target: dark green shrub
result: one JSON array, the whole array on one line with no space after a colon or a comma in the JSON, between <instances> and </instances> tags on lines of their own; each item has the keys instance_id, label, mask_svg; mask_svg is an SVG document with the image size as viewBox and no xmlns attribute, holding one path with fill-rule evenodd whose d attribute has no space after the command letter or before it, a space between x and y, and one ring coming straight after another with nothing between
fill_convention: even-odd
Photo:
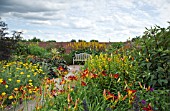
<instances>
[{"instance_id":1,"label":"dark green shrub","mask_svg":"<svg viewBox=\"0 0 170 111\"><path fill-rule=\"evenodd\" d=\"M134 55L133 55L139 62L141 74L143 74L143 78L145 83L150 83L147 85L151 85L155 87L159 87L163 88L164 87L168 88L170 85L170 49L170 26L167 28L162 28L158 26L155 26L153 29L151 26L151 29L147 29L147 31L145 31L143 36L141 37L143 38L137 39L135 40L134 45L135 46L134 51L131 51L131 53L134 52Z\"/></svg>"},{"instance_id":2,"label":"dark green shrub","mask_svg":"<svg viewBox=\"0 0 170 111\"><path fill-rule=\"evenodd\" d=\"M1 21L1 17L0 20L0 60L9 60L12 54L15 50L17 47L17 43L20 39L21 41L21 36L20 38L21 32L18 32L14 31L12 35L14 36L10 37L5 35L9 34L5 31L9 28L7 28L7 24L5 22Z\"/></svg>"},{"instance_id":3,"label":"dark green shrub","mask_svg":"<svg viewBox=\"0 0 170 111\"><path fill-rule=\"evenodd\" d=\"M72 54L63 54L63 59L66 61L67 65L72 65L73 61L73 59Z\"/></svg>"}]
</instances>

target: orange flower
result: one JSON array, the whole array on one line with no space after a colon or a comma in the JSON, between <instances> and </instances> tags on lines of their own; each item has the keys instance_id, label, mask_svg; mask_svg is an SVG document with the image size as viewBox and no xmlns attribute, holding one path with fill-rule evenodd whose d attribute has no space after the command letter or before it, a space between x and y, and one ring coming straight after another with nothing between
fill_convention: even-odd
<instances>
[{"instance_id":1,"label":"orange flower","mask_svg":"<svg viewBox=\"0 0 170 111\"><path fill-rule=\"evenodd\" d=\"M83 86L87 86L87 84L85 82L81 81L81 85Z\"/></svg>"},{"instance_id":2,"label":"orange flower","mask_svg":"<svg viewBox=\"0 0 170 111\"><path fill-rule=\"evenodd\" d=\"M72 102L72 99L69 93L67 97L68 104Z\"/></svg>"},{"instance_id":3,"label":"orange flower","mask_svg":"<svg viewBox=\"0 0 170 111\"><path fill-rule=\"evenodd\" d=\"M144 107L143 110L148 111L153 111L151 106L152 105L148 104L148 107Z\"/></svg>"},{"instance_id":4,"label":"orange flower","mask_svg":"<svg viewBox=\"0 0 170 111\"><path fill-rule=\"evenodd\" d=\"M60 85L65 84L66 81L65 80L63 76L61 83L60 81Z\"/></svg>"},{"instance_id":5,"label":"orange flower","mask_svg":"<svg viewBox=\"0 0 170 111\"><path fill-rule=\"evenodd\" d=\"M117 79L119 76L119 74L114 74L114 78Z\"/></svg>"},{"instance_id":6,"label":"orange flower","mask_svg":"<svg viewBox=\"0 0 170 111\"><path fill-rule=\"evenodd\" d=\"M109 100L110 99L114 101L116 98L117 100L117 96L116 96L105 89L103 91L103 95L106 100Z\"/></svg>"},{"instance_id":7,"label":"orange flower","mask_svg":"<svg viewBox=\"0 0 170 111\"><path fill-rule=\"evenodd\" d=\"M6 85L6 81L4 79L3 82L0 84Z\"/></svg>"},{"instance_id":8,"label":"orange flower","mask_svg":"<svg viewBox=\"0 0 170 111\"><path fill-rule=\"evenodd\" d=\"M126 91L126 93L127 91L129 96L136 92L136 90L127 89Z\"/></svg>"},{"instance_id":9,"label":"orange flower","mask_svg":"<svg viewBox=\"0 0 170 111\"><path fill-rule=\"evenodd\" d=\"M112 59L110 58L108 58L109 63Z\"/></svg>"},{"instance_id":10,"label":"orange flower","mask_svg":"<svg viewBox=\"0 0 170 111\"><path fill-rule=\"evenodd\" d=\"M60 67L59 65L58 70L63 71L64 69L61 65Z\"/></svg>"},{"instance_id":11,"label":"orange flower","mask_svg":"<svg viewBox=\"0 0 170 111\"><path fill-rule=\"evenodd\" d=\"M105 76L107 76L105 69L103 72L102 70L102 75Z\"/></svg>"},{"instance_id":12,"label":"orange flower","mask_svg":"<svg viewBox=\"0 0 170 111\"><path fill-rule=\"evenodd\" d=\"M69 76L68 79L74 81L72 80L77 80L77 77L75 76Z\"/></svg>"},{"instance_id":13,"label":"orange flower","mask_svg":"<svg viewBox=\"0 0 170 111\"><path fill-rule=\"evenodd\" d=\"M97 78L99 76L96 74L92 74L91 72L91 78Z\"/></svg>"}]
</instances>

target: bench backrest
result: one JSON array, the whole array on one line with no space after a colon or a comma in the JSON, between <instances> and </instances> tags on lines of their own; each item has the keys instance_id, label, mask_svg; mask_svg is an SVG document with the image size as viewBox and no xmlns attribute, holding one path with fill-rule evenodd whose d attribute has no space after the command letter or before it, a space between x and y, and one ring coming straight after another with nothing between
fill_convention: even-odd
<instances>
[{"instance_id":1,"label":"bench backrest","mask_svg":"<svg viewBox=\"0 0 170 111\"><path fill-rule=\"evenodd\" d=\"M92 55L85 53L81 53L79 54L75 54L75 59L83 60L87 59Z\"/></svg>"}]
</instances>

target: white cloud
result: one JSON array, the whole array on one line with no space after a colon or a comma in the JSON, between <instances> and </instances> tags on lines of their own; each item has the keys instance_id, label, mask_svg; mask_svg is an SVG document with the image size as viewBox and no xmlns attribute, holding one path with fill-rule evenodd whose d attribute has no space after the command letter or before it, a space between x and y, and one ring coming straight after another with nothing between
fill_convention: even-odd
<instances>
[{"instance_id":1,"label":"white cloud","mask_svg":"<svg viewBox=\"0 0 170 111\"><path fill-rule=\"evenodd\" d=\"M97 39L100 41L109 41L109 37L111 41L126 41L130 37L134 37L140 35L144 30L145 32L145 27L149 27L157 24L163 26L167 26L167 21L170 20L170 0L143 0L139 1L135 0L121 0L117 1L113 0L50 0L46 1L40 0L31 0L27 1L13 0L8 1L3 1L0 5L2 7L0 10L1 14L0 15L5 18L6 21L10 23L10 25L16 29L28 30L25 36L29 35L30 36L38 36L44 40L51 39L59 41L65 41L73 39L85 39L88 41L92 39ZM21 23L18 25L16 25L16 22ZM15 18L15 22L14 20L10 18ZM22 23L26 24L25 27Z\"/></svg>"}]
</instances>

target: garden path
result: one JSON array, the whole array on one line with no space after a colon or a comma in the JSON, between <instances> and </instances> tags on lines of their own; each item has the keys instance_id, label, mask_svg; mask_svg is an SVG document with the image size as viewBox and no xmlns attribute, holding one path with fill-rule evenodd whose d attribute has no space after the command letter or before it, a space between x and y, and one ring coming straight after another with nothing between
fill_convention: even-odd
<instances>
[{"instance_id":1,"label":"garden path","mask_svg":"<svg viewBox=\"0 0 170 111\"><path fill-rule=\"evenodd\" d=\"M28 108L27 110L24 106L24 104L19 105L15 110L16 111L33 111L35 109L36 103L33 99L32 101L29 101L28 104ZM69 71L69 72L65 77L66 80L68 76L69 78L70 75L74 75L73 72L79 72L82 66L83 68L83 65L82 65L70 65L69 67L68 65ZM58 89L62 89L64 87L61 85L59 85L60 81L61 83L61 78L57 78L59 79L56 79L58 84L57 83L56 86ZM12 109L7 109L4 111L14 111L14 108L10 108Z\"/></svg>"}]
</instances>

